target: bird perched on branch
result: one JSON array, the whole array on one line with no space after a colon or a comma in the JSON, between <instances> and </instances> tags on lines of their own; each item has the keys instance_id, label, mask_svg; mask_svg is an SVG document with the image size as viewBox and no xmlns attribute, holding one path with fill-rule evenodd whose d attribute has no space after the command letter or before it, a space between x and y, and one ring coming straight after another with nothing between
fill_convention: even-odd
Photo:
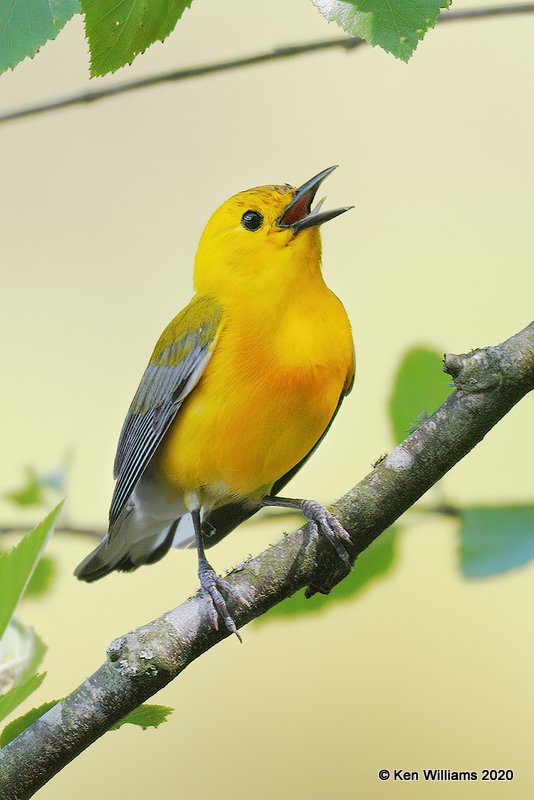
<instances>
[{"instance_id":1,"label":"bird perched on branch","mask_svg":"<svg viewBox=\"0 0 534 800\"><path fill-rule=\"evenodd\" d=\"M354 354L350 325L342 303L325 284L321 271L321 244L319 226L349 209L321 210L322 202L311 208L320 183L335 169L330 167L296 189L288 185L263 186L236 194L215 210L202 235L195 260L194 279L196 295L170 323L158 341L124 422L115 461L116 484L111 504L108 534L75 570L77 577L90 583L115 570L128 571L157 561L173 547L197 546L201 589L210 602L215 625L220 615L230 632L238 631L226 604L232 587L215 573L205 557L205 550L265 505L299 509L316 529L324 533L350 568L343 540L351 541L341 525L327 510L314 501L283 498L277 495L321 442L354 380Z\"/></svg>"}]
</instances>

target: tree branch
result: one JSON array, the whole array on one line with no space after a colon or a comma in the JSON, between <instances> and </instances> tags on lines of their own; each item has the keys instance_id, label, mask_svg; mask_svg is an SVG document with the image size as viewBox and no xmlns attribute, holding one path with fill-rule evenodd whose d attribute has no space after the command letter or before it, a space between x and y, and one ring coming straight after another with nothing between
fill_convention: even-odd
<instances>
[{"instance_id":1,"label":"tree branch","mask_svg":"<svg viewBox=\"0 0 534 800\"><path fill-rule=\"evenodd\" d=\"M355 37L344 36L314 42L276 47L272 50L231 60L176 70L133 81L104 88L96 91L78 94L54 101L0 114L0 124L76 105L91 103L99 100L165 83L177 82L277 60L290 58L324 50L339 49L352 50L362 45L366 44L365 40ZM470 9L448 12L439 17L437 24L474 19L530 13L534 13L534 3L529 3Z\"/></svg>"},{"instance_id":2,"label":"tree branch","mask_svg":"<svg viewBox=\"0 0 534 800\"><path fill-rule=\"evenodd\" d=\"M107 660L91 677L0 751L0 796L5 800L27 800L54 775L129 712L180 674L191 662L229 635L225 628L213 629L206 601L197 595L154 621L114 641L109 647ZM460 460L464 457L525 394L534 388L534 322L502 344L458 356L446 354L443 369L453 377L456 388L442 406L374 468L370 474L331 507L352 537L350 555L352 560ZM240 628L304 586L327 593L344 575L344 568L327 539L312 533L306 525L230 573L228 579L249 606L231 604L231 613Z\"/></svg>"}]
</instances>

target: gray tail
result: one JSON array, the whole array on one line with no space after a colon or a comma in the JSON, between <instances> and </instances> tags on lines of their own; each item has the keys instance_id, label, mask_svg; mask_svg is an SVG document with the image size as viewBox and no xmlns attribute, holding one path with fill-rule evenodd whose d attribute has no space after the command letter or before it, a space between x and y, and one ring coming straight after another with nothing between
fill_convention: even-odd
<instances>
[{"instance_id":1,"label":"gray tail","mask_svg":"<svg viewBox=\"0 0 534 800\"><path fill-rule=\"evenodd\" d=\"M109 535L106 535L99 545L87 556L83 560L77 567L74 573L77 578L86 582L93 582L107 575L116 569L120 569L120 565L125 555L118 553L113 553L113 549L109 540Z\"/></svg>"},{"instance_id":2,"label":"gray tail","mask_svg":"<svg viewBox=\"0 0 534 800\"><path fill-rule=\"evenodd\" d=\"M171 547L176 528L177 521L155 535L149 535L133 543L125 536L118 533L111 537L108 533L94 550L79 564L74 573L77 578L86 582L93 582L107 575L115 570L125 572L131 571L144 564L151 564L160 560L168 551Z\"/></svg>"}]
</instances>

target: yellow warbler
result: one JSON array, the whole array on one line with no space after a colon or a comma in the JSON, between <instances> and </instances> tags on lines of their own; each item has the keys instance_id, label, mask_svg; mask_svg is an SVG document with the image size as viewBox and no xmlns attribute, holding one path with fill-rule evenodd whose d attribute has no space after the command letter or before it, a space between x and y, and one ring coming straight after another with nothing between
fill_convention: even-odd
<instances>
[{"instance_id":1,"label":"yellow warbler","mask_svg":"<svg viewBox=\"0 0 534 800\"><path fill-rule=\"evenodd\" d=\"M159 560L172 547L197 546L201 590L210 600L215 625L219 614L230 631L237 632L223 595L232 589L210 566L203 551L265 505L297 508L328 537L346 563L349 559L339 539L349 539L339 522L317 502L278 497L279 492L313 452L328 429L354 378L354 354L350 325L342 303L325 284L321 271L320 225L349 209L321 210L322 202L311 209L319 185L334 170L331 166L297 189L287 185L262 186L234 195L216 210L202 234L195 260L194 279L196 295L170 323L158 341L123 425L115 462L116 485L111 505L108 535L75 571L80 580L93 581L115 570L128 571Z\"/></svg>"}]
</instances>

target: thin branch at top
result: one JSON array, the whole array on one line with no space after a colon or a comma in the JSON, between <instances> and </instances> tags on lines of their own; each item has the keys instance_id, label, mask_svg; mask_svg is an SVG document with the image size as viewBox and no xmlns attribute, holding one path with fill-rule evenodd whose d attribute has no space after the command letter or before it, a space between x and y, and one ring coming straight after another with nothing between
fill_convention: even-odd
<instances>
[{"instance_id":1,"label":"thin branch at top","mask_svg":"<svg viewBox=\"0 0 534 800\"><path fill-rule=\"evenodd\" d=\"M217 62L163 73L133 81L120 84L92 92L82 93L54 101L0 114L0 124L76 105L90 103L103 99L164 83L177 82L277 60L290 58L324 50L337 49L353 50L361 45L366 44L365 40L355 37L344 36L320 41L276 47L272 50L227 61ZM534 13L534 3L496 6L447 12L438 18L438 24L464 20L530 13Z\"/></svg>"}]
</instances>

